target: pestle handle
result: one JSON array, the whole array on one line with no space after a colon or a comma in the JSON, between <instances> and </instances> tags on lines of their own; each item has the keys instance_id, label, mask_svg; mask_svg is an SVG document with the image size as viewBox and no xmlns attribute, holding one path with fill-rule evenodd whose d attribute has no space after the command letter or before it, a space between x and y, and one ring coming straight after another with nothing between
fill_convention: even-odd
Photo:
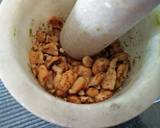
<instances>
[{"instance_id":1,"label":"pestle handle","mask_svg":"<svg viewBox=\"0 0 160 128\"><path fill-rule=\"evenodd\" d=\"M154 8L160 3L160 0L77 0L77 1L74 7L65 23L60 37L61 43L62 46L69 55L73 57L78 59L81 58L86 55L93 55L99 52L121 36L134 26L141 20Z\"/></svg>"}]
</instances>

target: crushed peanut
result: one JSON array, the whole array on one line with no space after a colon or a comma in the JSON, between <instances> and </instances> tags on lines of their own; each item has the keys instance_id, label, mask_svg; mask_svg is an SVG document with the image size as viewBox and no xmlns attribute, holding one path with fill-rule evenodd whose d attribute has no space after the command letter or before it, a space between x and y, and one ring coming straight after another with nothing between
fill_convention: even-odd
<instances>
[{"instance_id":1,"label":"crushed peanut","mask_svg":"<svg viewBox=\"0 0 160 128\"><path fill-rule=\"evenodd\" d=\"M98 95L99 92L98 91L96 88L89 88L86 93L87 95L91 97L96 97L94 96Z\"/></svg>"},{"instance_id":2,"label":"crushed peanut","mask_svg":"<svg viewBox=\"0 0 160 128\"><path fill-rule=\"evenodd\" d=\"M105 72L107 69L109 64L109 60L106 58L98 58L95 62L92 68L93 75L94 73L95 75L101 72Z\"/></svg>"},{"instance_id":3,"label":"crushed peanut","mask_svg":"<svg viewBox=\"0 0 160 128\"><path fill-rule=\"evenodd\" d=\"M87 82L87 81L84 77L81 77L77 78L77 79L69 91L70 94L76 94L82 89L86 86Z\"/></svg>"},{"instance_id":4,"label":"crushed peanut","mask_svg":"<svg viewBox=\"0 0 160 128\"><path fill-rule=\"evenodd\" d=\"M84 66L89 67L89 68L92 67L93 61L91 57L87 56L85 56L82 60Z\"/></svg>"},{"instance_id":5,"label":"crushed peanut","mask_svg":"<svg viewBox=\"0 0 160 128\"><path fill-rule=\"evenodd\" d=\"M29 58L30 66L33 74L43 88L51 94L64 100L72 103L81 104L88 104L100 102L112 97L117 90L122 87L127 77L129 70L130 65L129 61L129 57L127 53L123 51L123 49L121 46L120 41L116 41L100 53L97 55L92 57L88 56L83 57L82 60L76 60L70 57L66 54L64 49L60 46L60 38L59 40L61 30L63 26L63 21L61 18L54 16L47 23L46 28L41 27L37 30L33 36L32 47L28 54Z\"/></svg>"}]
</instances>

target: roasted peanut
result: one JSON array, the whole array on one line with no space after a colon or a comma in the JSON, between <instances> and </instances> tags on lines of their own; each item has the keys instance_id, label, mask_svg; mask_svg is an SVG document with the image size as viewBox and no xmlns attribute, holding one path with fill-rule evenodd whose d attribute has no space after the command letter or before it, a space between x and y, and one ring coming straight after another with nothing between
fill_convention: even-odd
<instances>
[{"instance_id":1,"label":"roasted peanut","mask_svg":"<svg viewBox=\"0 0 160 128\"><path fill-rule=\"evenodd\" d=\"M40 42L34 42L32 46L32 50L35 51L41 51L42 50L41 46L42 45L38 43Z\"/></svg>"},{"instance_id":2,"label":"roasted peanut","mask_svg":"<svg viewBox=\"0 0 160 128\"><path fill-rule=\"evenodd\" d=\"M55 56L51 57L53 56L48 56L46 59L45 64L47 68L50 68L53 64L58 62L59 61L59 57Z\"/></svg>"},{"instance_id":3,"label":"roasted peanut","mask_svg":"<svg viewBox=\"0 0 160 128\"><path fill-rule=\"evenodd\" d=\"M82 76L90 78L92 75L92 73L91 69L81 65L79 66L78 67L78 71L77 72L79 76Z\"/></svg>"},{"instance_id":4,"label":"roasted peanut","mask_svg":"<svg viewBox=\"0 0 160 128\"><path fill-rule=\"evenodd\" d=\"M62 73L63 71L64 70L60 67L56 65L53 65L52 68L53 71L57 73Z\"/></svg>"},{"instance_id":5,"label":"roasted peanut","mask_svg":"<svg viewBox=\"0 0 160 128\"><path fill-rule=\"evenodd\" d=\"M99 91L95 88L89 88L86 93L87 95L91 97L96 97L94 96L98 95Z\"/></svg>"},{"instance_id":6,"label":"roasted peanut","mask_svg":"<svg viewBox=\"0 0 160 128\"><path fill-rule=\"evenodd\" d=\"M93 77L92 78L89 84L89 86L95 86L100 85L103 80L105 76L105 73L99 73L97 74Z\"/></svg>"},{"instance_id":7,"label":"roasted peanut","mask_svg":"<svg viewBox=\"0 0 160 128\"><path fill-rule=\"evenodd\" d=\"M56 45L57 44L52 43L48 43L50 44L45 44L47 45L43 46L43 50L42 51L47 54L52 55L53 55L57 56L58 54L58 49Z\"/></svg>"},{"instance_id":8,"label":"roasted peanut","mask_svg":"<svg viewBox=\"0 0 160 128\"><path fill-rule=\"evenodd\" d=\"M69 70L69 64L64 62L61 63L57 65L57 66L62 69L62 72L64 72L68 70Z\"/></svg>"},{"instance_id":9,"label":"roasted peanut","mask_svg":"<svg viewBox=\"0 0 160 128\"><path fill-rule=\"evenodd\" d=\"M48 71L46 67L44 66L46 65L41 65L38 69L38 79L39 81L42 86L45 86L45 84L47 80L48 75Z\"/></svg>"},{"instance_id":10,"label":"roasted peanut","mask_svg":"<svg viewBox=\"0 0 160 128\"><path fill-rule=\"evenodd\" d=\"M93 98L92 97L84 96L80 96L80 101L83 103L94 103L95 102Z\"/></svg>"},{"instance_id":11,"label":"roasted peanut","mask_svg":"<svg viewBox=\"0 0 160 128\"><path fill-rule=\"evenodd\" d=\"M80 104L81 102L80 98L76 96L69 96L67 97L67 101L68 101L72 103Z\"/></svg>"},{"instance_id":12,"label":"roasted peanut","mask_svg":"<svg viewBox=\"0 0 160 128\"><path fill-rule=\"evenodd\" d=\"M126 64L122 64L118 66L117 71L117 79L120 79L121 77L125 78L127 76L128 72L128 65Z\"/></svg>"},{"instance_id":13,"label":"roasted peanut","mask_svg":"<svg viewBox=\"0 0 160 128\"><path fill-rule=\"evenodd\" d=\"M59 85L62 78L62 74L58 73L57 74L55 77L53 83L54 81L53 85L54 83L54 88L57 89Z\"/></svg>"},{"instance_id":14,"label":"roasted peanut","mask_svg":"<svg viewBox=\"0 0 160 128\"><path fill-rule=\"evenodd\" d=\"M46 37L46 33L42 31L37 31L36 34L36 39L39 43L43 43L45 41Z\"/></svg>"},{"instance_id":15,"label":"roasted peanut","mask_svg":"<svg viewBox=\"0 0 160 128\"><path fill-rule=\"evenodd\" d=\"M33 51L32 49L29 53L29 60L31 65L42 64L44 63L43 57L44 59L43 53L40 51Z\"/></svg>"},{"instance_id":16,"label":"roasted peanut","mask_svg":"<svg viewBox=\"0 0 160 128\"><path fill-rule=\"evenodd\" d=\"M47 44L48 43L52 43L56 45L57 47L58 43L58 38L55 36L47 36L46 39Z\"/></svg>"},{"instance_id":17,"label":"roasted peanut","mask_svg":"<svg viewBox=\"0 0 160 128\"><path fill-rule=\"evenodd\" d=\"M122 64L118 66L117 71L117 75L116 88L119 88L122 84L127 76L128 72L128 68L129 68L128 64Z\"/></svg>"},{"instance_id":18,"label":"roasted peanut","mask_svg":"<svg viewBox=\"0 0 160 128\"><path fill-rule=\"evenodd\" d=\"M50 90L54 89L54 80L55 74L51 71L48 72L48 73L46 85L47 89L51 89Z\"/></svg>"},{"instance_id":19,"label":"roasted peanut","mask_svg":"<svg viewBox=\"0 0 160 128\"><path fill-rule=\"evenodd\" d=\"M77 76L73 71L69 70L67 71L63 74L59 84L57 87L58 90L62 92L61 94L63 95L64 94L71 88L77 77Z\"/></svg>"},{"instance_id":20,"label":"roasted peanut","mask_svg":"<svg viewBox=\"0 0 160 128\"><path fill-rule=\"evenodd\" d=\"M118 61L128 62L128 54L124 52L120 52L118 53L113 56L113 57L118 59Z\"/></svg>"},{"instance_id":21,"label":"roasted peanut","mask_svg":"<svg viewBox=\"0 0 160 128\"><path fill-rule=\"evenodd\" d=\"M106 71L109 65L109 60L105 58L98 58L93 65L92 70L93 74L98 74L98 73Z\"/></svg>"},{"instance_id":22,"label":"roasted peanut","mask_svg":"<svg viewBox=\"0 0 160 128\"><path fill-rule=\"evenodd\" d=\"M103 82L102 83L102 88L105 89L114 90L115 89L116 79L116 71L113 69L109 69L107 73L106 72L106 76Z\"/></svg>"},{"instance_id":23,"label":"roasted peanut","mask_svg":"<svg viewBox=\"0 0 160 128\"><path fill-rule=\"evenodd\" d=\"M70 94L76 94L77 93L86 86L87 82L85 78L83 77L79 77L74 83L70 90L69 91Z\"/></svg>"},{"instance_id":24,"label":"roasted peanut","mask_svg":"<svg viewBox=\"0 0 160 128\"><path fill-rule=\"evenodd\" d=\"M100 102L111 97L113 94L113 92L112 91L104 90L100 92L95 98L96 102Z\"/></svg>"},{"instance_id":25,"label":"roasted peanut","mask_svg":"<svg viewBox=\"0 0 160 128\"><path fill-rule=\"evenodd\" d=\"M85 66L89 68L92 66L93 62L92 58L88 56L85 56L82 60L84 66Z\"/></svg>"},{"instance_id":26,"label":"roasted peanut","mask_svg":"<svg viewBox=\"0 0 160 128\"><path fill-rule=\"evenodd\" d=\"M117 75L116 77L116 72L115 68L116 68L117 59L113 59L110 63L110 65L108 70L102 83L102 88L105 89L114 90L115 88L116 81Z\"/></svg>"}]
</instances>

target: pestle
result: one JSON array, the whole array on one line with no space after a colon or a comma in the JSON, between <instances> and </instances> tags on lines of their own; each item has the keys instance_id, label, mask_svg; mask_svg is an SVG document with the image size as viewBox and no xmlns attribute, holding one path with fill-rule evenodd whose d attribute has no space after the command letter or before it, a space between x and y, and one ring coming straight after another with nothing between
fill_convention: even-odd
<instances>
[{"instance_id":1,"label":"pestle","mask_svg":"<svg viewBox=\"0 0 160 128\"><path fill-rule=\"evenodd\" d=\"M65 51L72 57L78 59L82 58L83 56L90 55L90 56L94 55L102 50L125 33L134 26L140 21L154 8L160 3L160 0L77 0L77 1L69 16L66 21L62 30L60 38L61 44Z\"/></svg>"}]
</instances>

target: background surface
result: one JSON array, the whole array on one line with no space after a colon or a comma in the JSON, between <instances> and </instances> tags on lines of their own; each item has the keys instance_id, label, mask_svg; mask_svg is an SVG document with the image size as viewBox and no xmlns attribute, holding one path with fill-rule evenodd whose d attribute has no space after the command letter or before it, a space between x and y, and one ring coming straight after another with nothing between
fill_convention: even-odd
<instances>
[{"instance_id":1,"label":"background surface","mask_svg":"<svg viewBox=\"0 0 160 128\"><path fill-rule=\"evenodd\" d=\"M62 127L52 124L40 119L29 112L25 109L9 94L7 90L4 86L1 80L0 81L0 128L62 128ZM118 126L114 127L115 128L160 128L160 101L159 104L157 99L157 103L153 105L146 111L139 116L132 120ZM2 0L0 0L1 3Z\"/></svg>"}]
</instances>

